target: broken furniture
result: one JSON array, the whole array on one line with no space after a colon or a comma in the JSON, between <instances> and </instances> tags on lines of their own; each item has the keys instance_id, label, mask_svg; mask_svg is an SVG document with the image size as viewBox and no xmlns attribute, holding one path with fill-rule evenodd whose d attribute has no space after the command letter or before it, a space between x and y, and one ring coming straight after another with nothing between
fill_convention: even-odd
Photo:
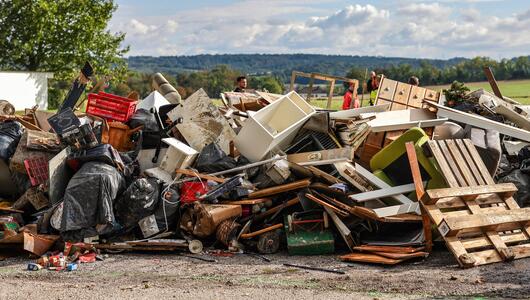
<instances>
[{"instance_id":1,"label":"broken furniture","mask_svg":"<svg viewBox=\"0 0 530 300\"><path fill-rule=\"evenodd\" d=\"M298 131L303 125L316 111L302 98L295 92L291 92L267 106L248 118L243 125L241 130L235 139L235 145L240 153L252 162L260 161L272 150L276 148L283 150L292 142Z\"/></svg>"},{"instance_id":2,"label":"broken furniture","mask_svg":"<svg viewBox=\"0 0 530 300\"><path fill-rule=\"evenodd\" d=\"M375 102L376 105L388 104L390 107L387 113L390 118L379 118L379 121L375 120L371 123L380 127L379 132L372 132L367 137L360 156L362 162L368 163L373 156L385 146L393 141L403 133L402 129L407 129L413 126L423 123L424 130L428 136L432 136L432 126L443 124L443 119L437 119L432 114L425 110L421 110L426 107L421 103L425 100L438 101L440 93L435 91L401 82L394 81L383 76L380 83ZM398 116L401 121L396 121L392 119ZM415 113L406 111L414 109ZM429 120L429 115L434 117ZM438 115L439 118L443 118L443 116Z\"/></svg>"},{"instance_id":3,"label":"broken furniture","mask_svg":"<svg viewBox=\"0 0 530 300\"><path fill-rule=\"evenodd\" d=\"M413 182L412 174L409 171L407 155L405 145L408 142L413 142L416 149L419 150L430 140L427 134L420 128L411 128L398 138L373 156L370 162L370 166L374 174L381 179L392 186L408 184ZM428 181L428 186L432 188L443 186L443 179L426 156L421 151L417 151L423 179Z\"/></svg>"}]
</instances>

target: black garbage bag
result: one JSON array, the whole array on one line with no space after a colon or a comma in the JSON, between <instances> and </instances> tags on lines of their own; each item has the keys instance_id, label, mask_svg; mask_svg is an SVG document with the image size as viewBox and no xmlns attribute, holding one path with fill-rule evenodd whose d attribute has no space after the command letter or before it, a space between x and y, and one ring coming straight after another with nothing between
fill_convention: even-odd
<instances>
[{"instance_id":1,"label":"black garbage bag","mask_svg":"<svg viewBox=\"0 0 530 300\"><path fill-rule=\"evenodd\" d=\"M503 154L500 159L499 165L496 175L498 179L507 175L515 168L514 166L509 160L507 156Z\"/></svg>"},{"instance_id":2,"label":"black garbage bag","mask_svg":"<svg viewBox=\"0 0 530 300\"><path fill-rule=\"evenodd\" d=\"M179 220L180 196L177 190L170 187L164 186L159 202L154 213L142 219L138 222L142 234L144 238L147 238L164 231L175 231Z\"/></svg>"},{"instance_id":3,"label":"black garbage bag","mask_svg":"<svg viewBox=\"0 0 530 300\"><path fill-rule=\"evenodd\" d=\"M520 164L520 170L526 174L530 174L530 150L529 146L524 146L518 153L517 158Z\"/></svg>"},{"instance_id":4,"label":"black garbage bag","mask_svg":"<svg viewBox=\"0 0 530 300\"><path fill-rule=\"evenodd\" d=\"M63 210L60 230L65 240L79 240L85 237L93 236L94 233L103 235L113 230L116 224L113 209L114 200L121 194L125 187L125 181L123 175L114 167L104 163L94 161L86 163L77 171L69 182L63 200Z\"/></svg>"},{"instance_id":5,"label":"black garbage bag","mask_svg":"<svg viewBox=\"0 0 530 300\"><path fill-rule=\"evenodd\" d=\"M140 126L144 126L143 127L140 132L140 137L138 138L138 142L141 143L142 149L152 149L165 145L160 145L160 137L161 139L160 131L160 127L157 122L155 114L145 109L138 109L133 115L130 120L126 124L131 128L136 128Z\"/></svg>"},{"instance_id":6,"label":"black garbage bag","mask_svg":"<svg viewBox=\"0 0 530 300\"><path fill-rule=\"evenodd\" d=\"M499 179L497 183L513 183L518 189L517 193L514 196L514 198L521 207L530 205L530 176L521 170L517 168L507 175Z\"/></svg>"},{"instance_id":7,"label":"black garbage bag","mask_svg":"<svg viewBox=\"0 0 530 300\"><path fill-rule=\"evenodd\" d=\"M14 154L16 150L19 141L24 131L23 126L19 122L15 121L7 121L0 124L0 158L7 162Z\"/></svg>"},{"instance_id":8,"label":"black garbage bag","mask_svg":"<svg viewBox=\"0 0 530 300\"><path fill-rule=\"evenodd\" d=\"M138 221L154 212L159 202L161 185L158 179L154 178L139 178L134 181L120 197L116 201L115 206L115 213L117 221L125 228L130 228L138 225Z\"/></svg>"},{"instance_id":9,"label":"black garbage bag","mask_svg":"<svg viewBox=\"0 0 530 300\"><path fill-rule=\"evenodd\" d=\"M195 163L195 167L199 172L208 173L213 173L230 169L234 168L238 165L234 158L229 156L221 149L219 145L215 143L212 143L203 148L203 149L199 154Z\"/></svg>"}]
</instances>

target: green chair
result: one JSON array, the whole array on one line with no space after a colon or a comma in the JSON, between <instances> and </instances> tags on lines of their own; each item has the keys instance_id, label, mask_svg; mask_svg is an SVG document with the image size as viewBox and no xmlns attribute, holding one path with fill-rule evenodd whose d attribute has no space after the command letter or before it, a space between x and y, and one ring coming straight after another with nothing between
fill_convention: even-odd
<instances>
[{"instance_id":1,"label":"green chair","mask_svg":"<svg viewBox=\"0 0 530 300\"><path fill-rule=\"evenodd\" d=\"M441 174L435 167L433 161L425 156L422 146L426 144L429 138L425 132L421 128L415 127L408 130L398 138L374 155L370 161L370 166L374 175L392 186L408 184L413 182L412 173L411 173L405 145L408 142L413 142L416 150L421 173L423 179L428 181L427 186L428 189L445 187L445 182Z\"/></svg>"}]
</instances>

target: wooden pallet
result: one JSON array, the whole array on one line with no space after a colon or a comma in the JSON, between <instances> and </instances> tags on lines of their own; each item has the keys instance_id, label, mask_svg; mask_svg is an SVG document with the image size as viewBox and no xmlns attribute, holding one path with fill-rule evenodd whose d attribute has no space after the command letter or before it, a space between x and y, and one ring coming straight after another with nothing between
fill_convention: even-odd
<instances>
[{"instance_id":1,"label":"wooden pallet","mask_svg":"<svg viewBox=\"0 0 530 300\"><path fill-rule=\"evenodd\" d=\"M432 221L436 224L448 247L455 256L462 267L469 267L522 258L530 256L530 208L520 208L512 196L518 190L512 183L496 184L487 169L471 141L465 140L450 140L428 141L429 149L446 181L448 188L428 190L422 198L422 205Z\"/></svg>"}]
</instances>

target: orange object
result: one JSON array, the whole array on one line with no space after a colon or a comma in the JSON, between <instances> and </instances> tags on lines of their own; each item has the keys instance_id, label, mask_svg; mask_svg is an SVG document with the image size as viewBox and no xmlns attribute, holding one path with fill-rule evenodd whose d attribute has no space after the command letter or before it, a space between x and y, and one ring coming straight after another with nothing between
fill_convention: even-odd
<instances>
[{"instance_id":1,"label":"orange object","mask_svg":"<svg viewBox=\"0 0 530 300\"><path fill-rule=\"evenodd\" d=\"M133 134L141 129L141 127L131 129L126 125L120 122L109 122L104 128L102 135L102 143L110 144L116 149L121 152L133 150L134 146L131 140L132 133Z\"/></svg>"}]
</instances>

